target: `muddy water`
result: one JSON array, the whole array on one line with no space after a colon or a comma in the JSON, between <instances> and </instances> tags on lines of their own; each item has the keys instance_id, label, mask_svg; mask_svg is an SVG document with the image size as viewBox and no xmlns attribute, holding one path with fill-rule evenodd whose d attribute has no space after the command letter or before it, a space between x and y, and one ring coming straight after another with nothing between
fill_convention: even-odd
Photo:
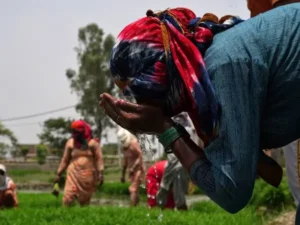
<instances>
[{"instance_id":1,"label":"muddy water","mask_svg":"<svg viewBox=\"0 0 300 225\"><path fill-rule=\"evenodd\" d=\"M16 185L18 189L18 190L25 191L40 191L45 192L51 190L53 186L53 184L45 183L17 183Z\"/></svg>"},{"instance_id":2,"label":"muddy water","mask_svg":"<svg viewBox=\"0 0 300 225\"><path fill-rule=\"evenodd\" d=\"M125 207L129 207L129 202L130 204L129 197L128 200L124 199L111 199L99 198L95 198L91 200L91 205L97 206L101 205L102 206L110 206ZM146 204L142 202L141 204L143 205Z\"/></svg>"},{"instance_id":3,"label":"muddy water","mask_svg":"<svg viewBox=\"0 0 300 225\"><path fill-rule=\"evenodd\" d=\"M130 200L129 199L129 195L127 198L123 196L119 197L115 196L112 198L100 198L96 197L91 200L91 205L99 206L97 205L106 206L112 206L125 207L129 207ZM193 195L189 196L186 196L188 206L192 205L194 203L202 201L209 201L209 199L207 196L201 195ZM45 193L49 193L50 195L51 189L47 190L20 190L19 193L30 193L34 194ZM146 202L141 200L140 205L146 205ZM63 194L63 192L60 193Z\"/></svg>"},{"instance_id":4,"label":"muddy water","mask_svg":"<svg viewBox=\"0 0 300 225\"><path fill-rule=\"evenodd\" d=\"M112 199L100 198L96 198L92 199L91 204L94 205L116 206L121 207L129 207L129 196L128 199L120 199L116 198ZM190 206L195 203L197 202L204 201L209 201L209 198L206 196L199 195L195 195L193 196L187 196L187 205ZM146 205L146 202L141 201L140 205Z\"/></svg>"}]
</instances>

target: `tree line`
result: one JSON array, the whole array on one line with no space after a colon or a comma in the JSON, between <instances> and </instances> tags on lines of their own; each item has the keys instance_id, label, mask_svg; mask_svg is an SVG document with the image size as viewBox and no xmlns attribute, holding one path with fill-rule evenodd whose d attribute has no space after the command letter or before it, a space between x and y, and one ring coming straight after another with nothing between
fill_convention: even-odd
<instances>
[{"instance_id":1,"label":"tree line","mask_svg":"<svg viewBox=\"0 0 300 225\"><path fill-rule=\"evenodd\" d=\"M70 88L72 93L76 94L78 98L78 102L76 106L76 111L80 114L82 118L92 126L95 137L101 138L104 129L113 125L109 119L98 106L99 96L102 92L107 92L113 95L118 94L113 81L111 78L109 67L109 63L111 50L115 43L115 39L111 34L105 35L103 30L96 23L91 23L84 27L78 29L78 44L75 48L75 51L78 63L78 67L76 69L70 68L66 69L65 76L68 79ZM38 150L39 149L43 149L42 145L50 147L51 154L56 155L61 155L65 144L68 138L70 138L70 125L73 119L71 118L66 118L61 117L57 118L51 118L43 122L43 130L38 136L42 144L37 147L37 154L41 154L44 159L44 150ZM27 156L29 149L18 145L18 142L12 131L6 128L0 122L0 136L5 136L9 138L13 146L18 147L20 155ZM3 154L7 145L0 142L0 155Z\"/></svg>"}]
</instances>

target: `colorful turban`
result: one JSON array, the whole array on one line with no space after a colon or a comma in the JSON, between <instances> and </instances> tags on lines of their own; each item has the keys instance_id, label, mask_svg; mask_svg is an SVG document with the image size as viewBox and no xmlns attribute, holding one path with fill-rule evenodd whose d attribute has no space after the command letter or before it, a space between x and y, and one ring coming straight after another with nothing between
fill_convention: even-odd
<instances>
[{"instance_id":1,"label":"colorful turban","mask_svg":"<svg viewBox=\"0 0 300 225\"><path fill-rule=\"evenodd\" d=\"M82 120L75 120L71 125L72 132L72 136L74 140L74 143L75 147L80 149L89 147L88 146L88 142L92 139L92 130L88 123Z\"/></svg>"},{"instance_id":2,"label":"colorful turban","mask_svg":"<svg viewBox=\"0 0 300 225\"><path fill-rule=\"evenodd\" d=\"M116 84L122 90L125 95L130 95L138 97L163 100L166 106L165 111L171 115L179 113L178 109L184 109L188 111L199 136L203 139L209 139L217 134L219 107L216 100L214 90L206 70L202 56L210 45L214 35L227 29L242 21L237 17L227 16L219 20L214 14L207 14L202 18L197 18L191 10L184 8L175 8L156 13L148 9L147 16L132 23L125 27L118 36L117 42L113 49L111 58L110 69ZM185 98L190 98L187 102Z\"/></svg>"}]
</instances>

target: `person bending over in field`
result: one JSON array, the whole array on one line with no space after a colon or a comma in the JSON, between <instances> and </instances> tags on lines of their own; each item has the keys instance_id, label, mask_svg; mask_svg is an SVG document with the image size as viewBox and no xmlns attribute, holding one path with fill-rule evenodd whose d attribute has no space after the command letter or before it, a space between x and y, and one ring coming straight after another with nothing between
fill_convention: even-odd
<instances>
[{"instance_id":1,"label":"person bending over in field","mask_svg":"<svg viewBox=\"0 0 300 225\"><path fill-rule=\"evenodd\" d=\"M156 162L151 166L149 168L146 175L146 188L148 201L147 202L149 208L157 207L158 203L157 195L159 188L160 190L160 186L164 173L165 169L167 165L167 160L163 160ZM173 191L172 189L167 193L165 203L163 207L167 209L174 209L175 207L175 203L174 198Z\"/></svg>"},{"instance_id":2,"label":"person bending over in field","mask_svg":"<svg viewBox=\"0 0 300 225\"><path fill-rule=\"evenodd\" d=\"M57 171L56 182L59 180L63 172L67 169L66 180L63 201L64 206L70 206L74 204L76 199L81 206L90 204L91 197L96 190L97 184L103 184L103 174L104 166L102 153L99 141L94 139L92 136L92 131L89 125L84 120L78 120L71 123L72 133L72 137L66 143L63 157Z\"/></svg>"},{"instance_id":3,"label":"person bending over in field","mask_svg":"<svg viewBox=\"0 0 300 225\"><path fill-rule=\"evenodd\" d=\"M0 209L5 208L10 208L17 207L18 205L18 201L16 193L16 186L11 178L7 176L6 168L4 165L0 164Z\"/></svg>"},{"instance_id":4,"label":"person bending over in field","mask_svg":"<svg viewBox=\"0 0 300 225\"><path fill-rule=\"evenodd\" d=\"M167 154L167 162L157 195L157 204L163 208L167 203L169 193L172 191L174 196L175 205L178 210L186 210L188 209L185 196L188 190L189 178L188 174L178 159L174 154ZM172 118L174 121L182 125L187 131L193 139L196 144L199 139L193 135L195 131L193 127L188 118L188 113L180 113L180 114Z\"/></svg>"},{"instance_id":5,"label":"person bending over in field","mask_svg":"<svg viewBox=\"0 0 300 225\"><path fill-rule=\"evenodd\" d=\"M121 181L123 184L125 181L125 174L128 167L129 169L129 177L131 184L129 188L131 206L135 206L138 204L139 200L139 188L143 178L144 174L144 169L142 151L137 139L129 132L122 128L118 131L117 135L121 145L122 152L124 156L124 163L122 172Z\"/></svg>"},{"instance_id":6,"label":"person bending over in field","mask_svg":"<svg viewBox=\"0 0 300 225\"><path fill-rule=\"evenodd\" d=\"M156 134L168 153L173 152L189 173L192 180L201 189L216 203L230 213L236 213L245 207L251 198L257 174L273 186L278 187L283 174L282 169L276 162L265 155L262 150L282 147L300 138L300 105L298 104L300 97L300 44L299 22L300 18L300 3L295 3L275 8L246 21L234 16L226 16L220 19L213 15L198 17L190 10L185 8L169 9L157 12L148 10L146 16L131 23L122 30L112 51L110 67L114 81L124 94L133 96L136 100L137 104L119 100L106 93L100 96L100 105L111 119L124 128L138 134ZM188 112L199 136L204 143L203 149L196 145L184 127L174 122L171 118L181 112Z\"/></svg>"},{"instance_id":7,"label":"person bending over in field","mask_svg":"<svg viewBox=\"0 0 300 225\"><path fill-rule=\"evenodd\" d=\"M297 208L296 220L295 224L300 224L300 206L299 202L300 198L300 193L299 170L299 163L300 145L299 138L291 143L283 147L285 160L287 178L290 189L295 201ZM299 3L300 0L248 0L247 2L252 18L262 13L264 13L275 8L289 4L295 3Z\"/></svg>"}]
</instances>

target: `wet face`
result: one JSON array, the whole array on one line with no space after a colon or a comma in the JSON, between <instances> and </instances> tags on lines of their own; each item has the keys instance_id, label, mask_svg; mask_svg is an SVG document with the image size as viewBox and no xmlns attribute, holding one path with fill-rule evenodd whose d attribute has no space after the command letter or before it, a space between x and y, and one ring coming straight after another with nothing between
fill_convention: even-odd
<instances>
[{"instance_id":1,"label":"wet face","mask_svg":"<svg viewBox=\"0 0 300 225\"><path fill-rule=\"evenodd\" d=\"M158 100L150 99L139 97L135 97L136 102L139 104L149 105L157 107L162 107L164 105L164 101L162 100Z\"/></svg>"},{"instance_id":2,"label":"wet face","mask_svg":"<svg viewBox=\"0 0 300 225\"><path fill-rule=\"evenodd\" d=\"M164 109L164 113L168 116L172 117L182 112L183 110L180 108L179 108L176 110L171 110L173 111L166 109L169 107L166 107L166 101L162 100L146 99L147 98L136 97L136 102L139 104L143 104L152 106L157 107Z\"/></svg>"}]
</instances>

